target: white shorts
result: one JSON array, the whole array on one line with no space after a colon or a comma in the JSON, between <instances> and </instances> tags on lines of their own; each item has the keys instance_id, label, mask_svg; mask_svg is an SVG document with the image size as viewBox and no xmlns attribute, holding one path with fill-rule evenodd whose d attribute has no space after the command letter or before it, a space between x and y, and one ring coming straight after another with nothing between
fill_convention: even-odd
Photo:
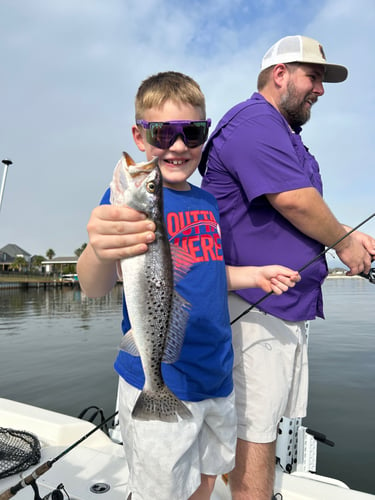
<instances>
[{"instance_id":1,"label":"white shorts","mask_svg":"<svg viewBox=\"0 0 375 500\"><path fill-rule=\"evenodd\" d=\"M277 427L282 416L290 418L304 417L306 413L308 395L307 322L294 323L282 320L254 308L232 325L234 356L234 368L233 372L238 420L238 437L249 442L265 443L274 441L277 436ZM232 321L251 306L237 295L229 293L229 308Z\"/></svg>"},{"instance_id":2,"label":"white shorts","mask_svg":"<svg viewBox=\"0 0 375 500\"><path fill-rule=\"evenodd\" d=\"M210 399L199 402L183 402L193 414L193 418L176 422L144 421L133 419L131 413L140 391L129 384L120 377L119 388L119 416L121 432L129 471L128 489L125 498L132 492L132 500L147 500L151 499L166 500L176 499L186 500L197 490L201 481L201 474L216 475L227 473L233 469L237 437L234 392L229 397Z\"/></svg>"}]
</instances>

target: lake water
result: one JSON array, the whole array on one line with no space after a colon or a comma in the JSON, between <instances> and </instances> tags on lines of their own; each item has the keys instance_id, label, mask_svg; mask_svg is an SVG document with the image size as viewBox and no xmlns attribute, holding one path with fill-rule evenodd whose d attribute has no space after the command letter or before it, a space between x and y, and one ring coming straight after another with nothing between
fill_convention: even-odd
<instances>
[{"instance_id":1,"label":"lake water","mask_svg":"<svg viewBox=\"0 0 375 500\"><path fill-rule=\"evenodd\" d=\"M106 417L115 411L117 379L113 369L113 363L121 336L120 326L122 286L117 286L110 295L100 299L88 299L76 288L60 288L20 290L0 290L0 396L77 416L85 408L94 404L103 408ZM310 361L310 393L308 415L303 424L322 433L336 443L334 448L318 444L318 473L340 479L355 489L375 493L375 320L375 286L363 279L333 278L327 280L324 286L326 320L317 320L311 323L309 351Z\"/></svg>"}]
</instances>

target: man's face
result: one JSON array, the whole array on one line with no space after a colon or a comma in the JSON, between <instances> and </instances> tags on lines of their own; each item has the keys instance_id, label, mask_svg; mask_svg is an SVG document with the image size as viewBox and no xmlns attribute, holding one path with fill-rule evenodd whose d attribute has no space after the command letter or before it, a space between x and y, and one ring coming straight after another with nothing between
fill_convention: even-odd
<instances>
[{"instance_id":1,"label":"man's face","mask_svg":"<svg viewBox=\"0 0 375 500\"><path fill-rule=\"evenodd\" d=\"M279 106L279 111L293 128L301 126L309 120L312 106L320 96L324 94L323 82L324 70L323 66L312 64L300 64L296 65L286 65L288 73L285 90L281 95Z\"/></svg>"}]
</instances>

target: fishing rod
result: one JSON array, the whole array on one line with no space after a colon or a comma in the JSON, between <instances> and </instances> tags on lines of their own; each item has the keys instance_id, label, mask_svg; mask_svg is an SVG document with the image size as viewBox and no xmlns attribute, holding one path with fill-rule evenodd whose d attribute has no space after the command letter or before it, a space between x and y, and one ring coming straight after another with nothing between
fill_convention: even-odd
<instances>
[{"instance_id":1,"label":"fishing rod","mask_svg":"<svg viewBox=\"0 0 375 500\"><path fill-rule=\"evenodd\" d=\"M349 231L342 237L335 242L309 261L299 269L296 272L300 273L320 258L355 231L366 223L375 216L375 213L374 213L368 217L356 226ZM270 291L253 304L251 305L243 312L233 320L231 321L231 325L238 321L241 318L248 313L255 307L268 297L273 294L273 291ZM367 274L363 272L358 275L370 280L370 282L375 284L375 269L370 269L370 272Z\"/></svg>"},{"instance_id":2,"label":"fishing rod","mask_svg":"<svg viewBox=\"0 0 375 500\"><path fill-rule=\"evenodd\" d=\"M105 425L106 423L115 418L119 411L116 411L115 413L103 421L89 432L82 437L51 460L48 460L41 465L30 474L24 478L16 484L0 494L0 500L7 500L14 496L22 489L29 485L33 485L38 478L49 470L55 463L85 440L95 432Z\"/></svg>"},{"instance_id":3,"label":"fishing rod","mask_svg":"<svg viewBox=\"0 0 375 500\"><path fill-rule=\"evenodd\" d=\"M3 175L2 182L0 190L0 210L1 208L2 202L5 186L5 185L7 174L8 167L14 163L9 159L8 160L7 158L2 160L2 163L5 165Z\"/></svg>"}]
</instances>

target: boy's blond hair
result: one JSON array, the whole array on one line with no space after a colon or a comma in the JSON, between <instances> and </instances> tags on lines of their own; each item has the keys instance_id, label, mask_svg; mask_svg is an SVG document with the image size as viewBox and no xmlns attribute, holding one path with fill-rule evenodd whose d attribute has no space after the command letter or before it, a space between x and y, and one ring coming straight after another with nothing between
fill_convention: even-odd
<instances>
[{"instance_id":1,"label":"boy's blond hair","mask_svg":"<svg viewBox=\"0 0 375 500\"><path fill-rule=\"evenodd\" d=\"M206 119L205 98L198 84L190 77L178 72L170 71L168 72L161 72L152 76L144 80L141 84L136 95L135 102L135 116L136 120L143 119L145 111L152 108L160 108L167 100L171 100L176 104L189 104L201 110L202 115L201 119Z\"/></svg>"}]
</instances>

